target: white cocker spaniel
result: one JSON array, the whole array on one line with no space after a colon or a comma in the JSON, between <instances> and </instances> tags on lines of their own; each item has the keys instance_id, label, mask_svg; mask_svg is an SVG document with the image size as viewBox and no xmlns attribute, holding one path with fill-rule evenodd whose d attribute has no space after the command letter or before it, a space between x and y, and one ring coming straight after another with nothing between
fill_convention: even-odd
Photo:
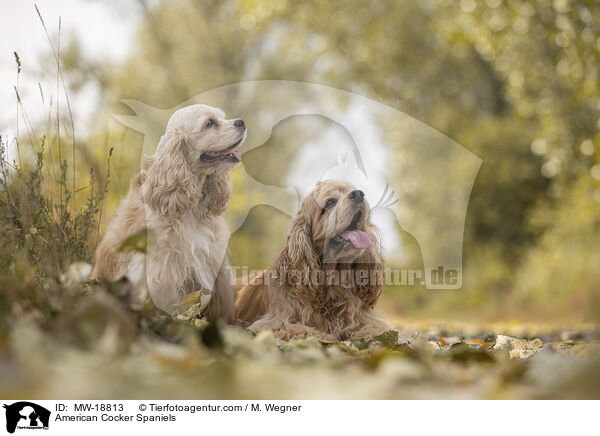
<instances>
[{"instance_id":1,"label":"white cocker spaniel","mask_svg":"<svg viewBox=\"0 0 600 436\"><path fill-rule=\"evenodd\" d=\"M155 154L145 160L141 172L133 178L128 195L122 202L97 250L92 278L118 279L125 276L135 285L137 303L149 296L157 307L169 313L175 313L175 306L186 294L200 290L211 291L212 295L204 314L209 318L222 318L228 321L234 321L234 297L230 270L226 254L229 237L229 231L221 215L226 209L232 192L231 187L230 172L242 159L236 148L246 139L246 128L243 119L225 119L224 111L204 105L193 105L176 111L169 120L165 133L161 138ZM124 240L146 228L157 238L148 247L145 253L119 250Z\"/></svg>"}]
</instances>

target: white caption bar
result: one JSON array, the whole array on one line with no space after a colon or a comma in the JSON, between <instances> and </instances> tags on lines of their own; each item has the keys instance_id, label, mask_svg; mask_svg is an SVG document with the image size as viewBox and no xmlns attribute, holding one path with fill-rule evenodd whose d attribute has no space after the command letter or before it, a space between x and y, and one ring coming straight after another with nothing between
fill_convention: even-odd
<instances>
[{"instance_id":1,"label":"white caption bar","mask_svg":"<svg viewBox=\"0 0 600 436\"><path fill-rule=\"evenodd\" d=\"M505 435L518 428L518 434L539 434L543 429L545 434L587 434L597 426L594 422L599 401L342 401L199 401L195 400L95 401L54 401L4 400L4 420L2 424L8 433L21 436L40 434L33 430L44 430L42 435L120 435L129 433L146 435L185 434L295 435L350 435L357 434L369 436L376 434L423 435L431 434L440 435Z\"/></svg>"}]
</instances>

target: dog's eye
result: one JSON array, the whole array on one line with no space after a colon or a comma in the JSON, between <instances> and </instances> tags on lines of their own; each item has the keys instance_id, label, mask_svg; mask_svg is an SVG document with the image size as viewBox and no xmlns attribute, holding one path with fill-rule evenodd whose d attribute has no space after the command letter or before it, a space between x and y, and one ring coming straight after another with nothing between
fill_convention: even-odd
<instances>
[{"instance_id":1,"label":"dog's eye","mask_svg":"<svg viewBox=\"0 0 600 436\"><path fill-rule=\"evenodd\" d=\"M337 200L332 198L331 198L327 200L325 204L324 209L328 209L335 205L337 202Z\"/></svg>"},{"instance_id":2,"label":"dog's eye","mask_svg":"<svg viewBox=\"0 0 600 436\"><path fill-rule=\"evenodd\" d=\"M209 128L215 125L215 121L213 119L209 119L206 124L205 127L205 128Z\"/></svg>"}]
</instances>

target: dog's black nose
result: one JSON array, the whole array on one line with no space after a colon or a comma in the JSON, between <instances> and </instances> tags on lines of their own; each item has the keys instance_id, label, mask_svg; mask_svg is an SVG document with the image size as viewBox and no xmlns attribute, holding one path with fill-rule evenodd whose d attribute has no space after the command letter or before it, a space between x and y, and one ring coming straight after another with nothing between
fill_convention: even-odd
<instances>
[{"instance_id":1,"label":"dog's black nose","mask_svg":"<svg viewBox=\"0 0 600 436\"><path fill-rule=\"evenodd\" d=\"M350 193L348 198L355 201L359 203L363 201L365 195L363 191L359 190L355 190Z\"/></svg>"},{"instance_id":2,"label":"dog's black nose","mask_svg":"<svg viewBox=\"0 0 600 436\"><path fill-rule=\"evenodd\" d=\"M241 119L236 119L234 122L234 126L240 128L245 127L245 123L243 119L239 118Z\"/></svg>"}]
</instances>

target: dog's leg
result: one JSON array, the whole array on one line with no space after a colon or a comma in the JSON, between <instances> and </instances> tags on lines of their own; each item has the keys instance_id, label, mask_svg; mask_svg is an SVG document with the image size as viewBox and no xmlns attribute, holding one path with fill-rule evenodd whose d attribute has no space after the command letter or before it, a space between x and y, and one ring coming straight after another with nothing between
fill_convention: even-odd
<instances>
[{"instance_id":1,"label":"dog's leg","mask_svg":"<svg viewBox=\"0 0 600 436\"><path fill-rule=\"evenodd\" d=\"M369 339L379 335L390 329L389 327L384 321L380 319L378 315L370 309L362 310L360 317L360 323L358 327L348 333L351 339Z\"/></svg>"},{"instance_id":2,"label":"dog's leg","mask_svg":"<svg viewBox=\"0 0 600 436\"><path fill-rule=\"evenodd\" d=\"M306 335L315 336L322 342L336 342L337 338L332 335L322 332L316 329L300 323L283 322L280 320L276 320L268 316L267 316L258 320L250 326L248 328L255 333L264 329L272 330L274 335L279 339L285 340L300 339L304 338Z\"/></svg>"},{"instance_id":3,"label":"dog's leg","mask_svg":"<svg viewBox=\"0 0 600 436\"><path fill-rule=\"evenodd\" d=\"M222 263L216 278L212 296L203 314L207 319L214 320L220 318L229 323L233 323L235 319L235 298L233 289L231 272L228 260L225 258Z\"/></svg>"},{"instance_id":4,"label":"dog's leg","mask_svg":"<svg viewBox=\"0 0 600 436\"><path fill-rule=\"evenodd\" d=\"M287 324L282 328L278 330L274 331L275 336L281 339L287 340L296 339L302 339L307 335L316 337L322 342L331 343L339 341L335 336L320 331L314 328L302 324L296 323L292 324Z\"/></svg>"}]
</instances>

